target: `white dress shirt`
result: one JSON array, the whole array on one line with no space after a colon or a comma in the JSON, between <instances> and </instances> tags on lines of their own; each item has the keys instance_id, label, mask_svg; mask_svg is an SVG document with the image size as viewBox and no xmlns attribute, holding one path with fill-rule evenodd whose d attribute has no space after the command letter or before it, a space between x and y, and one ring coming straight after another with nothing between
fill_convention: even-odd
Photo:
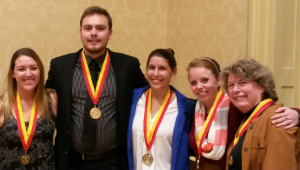
<instances>
[{"instance_id":1,"label":"white dress shirt","mask_svg":"<svg viewBox=\"0 0 300 170\"><path fill-rule=\"evenodd\" d=\"M171 168L172 146L172 142L173 132L178 111L177 98L175 98L169 105L158 129L156 135L155 139L151 148L148 152L145 143L143 127L145 106L146 96L143 94L138 101L133 122L132 131L132 146L133 150L134 170L170 170ZM150 153L153 158L153 162L150 166L146 165L142 162L142 158L145 153ZM157 116L157 112L154 117L151 118L150 123L150 130Z\"/></svg>"}]
</instances>

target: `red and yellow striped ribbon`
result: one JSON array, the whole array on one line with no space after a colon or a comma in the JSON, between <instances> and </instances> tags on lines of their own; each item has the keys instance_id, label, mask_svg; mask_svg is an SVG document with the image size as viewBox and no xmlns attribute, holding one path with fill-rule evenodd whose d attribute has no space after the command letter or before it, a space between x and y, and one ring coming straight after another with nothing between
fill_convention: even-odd
<instances>
[{"instance_id":1,"label":"red and yellow striped ribbon","mask_svg":"<svg viewBox=\"0 0 300 170\"><path fill-rule=\"evenodd\" d=\"M88 89L89 94L94 104L95 105L96 105L101 95L102 91L104 85L108 70L110 62L110 56L107 50L106 53L105 59L98 78L96 88L94 87L89 69L84 52L84 50L82 50L81 55L81 61L82 69L84 74L84 78Z\"/></svg>"},{"instance_id":2,"label":"red and yellow striped ribbon","mask_svg":"<svg viewBox=\"0 0 300 170\"><path fill-rule=\"evenodd\" d=\"M266 99L266 100L261 101L259 104L251 114L247 120L242 124L241 125L238 130L236 134L234 139L234 143L233 145L235 148L235 146L238 142L240 138L245 132L250 124L252 119L254 119L260 115L266 108L274 104L274 101L270 99Z\"/></svg>"},{"instance_id":3,"label":"red and yellow striped ribbon","mask_svg":"<svg viewBox=\"0 0 300 170\"><path fill-rule=\"evenodd\" d=\"M21 103L19 94L18 91L16 97L16 101L14 104L15 112L17 121L18 129L23 147L25 151L27 151L31 143L33 136L35 132L37 117L38 110L36 104L35 99L32 106L30 120L29 125L27 131L26 128Z\"/></svg>"},{"instance_id":4,"label":"red and yellow striped ribbon","mask_svg":"<svg viewBox=\"0 0 300 170\"><path fill-rule=\"evenodd\" d=\"M150 128L151 110L151 88L150 88L147 93L146 96L146 102L144 116L144 137L146 146L148 151L149 151L153 143L156 136L157 131L159 127L167 109L170 103L172 95L171 92L170 88L165 96L162 104L160 107L154 122L151 129Z\"/></svg>"},{"instance_id":5,"label":"red and yellow striped ribbon","mask_svg":"<svg viewBox=\"0 0 300 170\"><path fill-rule=\"evenodd\" d=\"M206 120L205 121L198 135L197 134L196 129L195 131L195 135L196 143L199 156L202 152L202 147L201 147L203 142L206 137L208 132L209 132L210 127L215 117L216 112L219 105L222 101L225 95L225 94L222 90L218 90L220 91L218 92L214 102L210 110Z\"/></svg>"}]
</instances>

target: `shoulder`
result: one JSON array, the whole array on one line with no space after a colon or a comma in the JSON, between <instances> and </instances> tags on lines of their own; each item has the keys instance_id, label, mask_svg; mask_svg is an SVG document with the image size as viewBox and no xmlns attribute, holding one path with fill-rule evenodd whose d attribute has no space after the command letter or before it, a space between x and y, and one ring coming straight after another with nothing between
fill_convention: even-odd
<instances>
[{"instance_id":1,"label":"shoulder","mask_svg":"<svg viewBox=\"0 0 300 170\"><path fill-rule=\"evenodd\" d=\"M140 87L142 88L137 88L133 90L133 100L135 100L141 96L144 92L145 91L150 87L149 84L148 86Z\"/></svg>"},{"instance_id":2,"label":"shoulder","mask_svg":"<svg viewBox=\"0 0 300 170\"><path fill-rule=\"evenodd\" d=\"M82 50L81 48L79 51L72 53L67 54L53 58L51 61L51 63L61 63L62 61L66 61L72 59L76 59L79 54Z\"/></svg>"},{"instance_id":3,"label":"shoulder","mask_svg":"<svg viewBox=\"0 0 300 170\"><path fill-rule=\"evenodd\" d=\"M178 105L184 107L184 109L188 111L189 112L194 112L195 107L196 103L196 100L188 98L177 90L177 89L172 86L170 86L171 90L173 90L175 92L177 99Z\"/></svg>"},{"instance_id":4,"label":"shoulder","mask_svg":"<svg viewBox=\"0 0 300 170\"><path fill-rule=\"evenodd\" d=\"M122 53L112 51L108 49L109 51L109 53L112 59L112 61L120 61L129 63L134 62L139 62L139 60L135 57Z\"/></svg>"},{"instance_id":5,"label":"shoulder","mask_svg":"<svg viewBox=\"0 0 300 170\"><path fill-rule=\"evenodd\" d=\"M176 89L175 87L171 86L170 85L171 90L173 90L175 92L178 102L185 102L190 104L191 103L195 104L196 102L196 100L188 98Z\"/></svg>"},{"instance_id":6,"label":"shoulder","mask_svg":"<svg viewBox=\"0 0 300 170\"><path fill-rule=\"evenodd\" d=\"M148 85L140 88L138 88L134 89L134 93L139 94L137 93L142 93L151 86Z\"/></svg>"},{"instance_id":7,"label":"shoulder","mask_svg":"<svg viewBox=\"0 0 300 170\"><path fill-rule=\"evenodd\" d=\"M261 116L260 124L263 126L267 126L268 131L270 138L276 140L276 138L280 139L280 141L283 136L293 136L292 134L296 133L299 128L298 127L294 127L289 129L284 129L284 127L279 127L281 128L275 127L277 126L272 123L271 116L272 116L276 114L275 112L278 108L284 106L280 104L276 104L269 107L265 110Z\"/></svg>"},{"instance_id":8,"label":"shoulder","mask_svg":"<svg viewBox=\"0 0 300 170\"><path fill-rule=\"evenodd\" d=\"M272 116L276 114L276 112L275 112L278 108L284 106L281 104L277 104L273 105L267 108L263 111L263 117L268 118L268 119Z\"/></svg>"},{"instance_id":9,"label":"shoulder","mask_svg":"<svg viewBox=\"0 0 300 170\"><path fill-rule=\"evenodd\" d=\"M270 106L263 111L260 116L254 119L253 120L254 124L256 121L258 124L258 126L263 126L269 128L273 128L273 126L276 127L276 126L272 124L271 120L271 116L275 115L276 113L275 114L276 109L282 106L283 105L276 104L271 106Z\"/></svg>"}]
</instances>

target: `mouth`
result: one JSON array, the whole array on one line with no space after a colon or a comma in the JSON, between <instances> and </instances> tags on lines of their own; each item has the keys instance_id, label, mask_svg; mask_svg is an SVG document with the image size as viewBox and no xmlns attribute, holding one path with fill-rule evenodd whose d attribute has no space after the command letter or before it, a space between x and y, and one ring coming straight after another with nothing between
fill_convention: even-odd
<instances>
[{"instance_id":1,"label":"mouth","mask_svg":"<svg viewBox=\"0 0 300 170\"><path fill-rule=\"evenodd\" d=\"M33 79L27 79L23 80L26 84L29 84L33 82Z\"/></svg>"},{"instance_id":2,"label":"mouth","mask_svg":"<svg viewBox=\"0 0 300 170\"><path fill-rule=\"evenodd\" d=\"M204 96L208 93L206 92L198 92L197 95L202 96Z\"/></svg>"},{"instance_id":3,"label":"mouth","mask_svg":"<svg viewBox=\"0 0 300 170\"><path fill-rule=\"evenodd\" d=\"M91 43L96 43L100 42L100 40L94 39L90 40L87 41Z\"/></svg>"},{"instance_id":4,"label":"mouth","mask_svg":"<svg viewBox=\"0 0 300 170\"><path fill-rule=\"evenodd\" d=\"M157 83L162 82L158 79L152 79L152 82Z\"/></svg>"},{"instance_id":5,"label":"mouth","mask_svg":"<svg viewBox=\"0 0 300 170\"><path fill-rule=\"evenodd\" d=\"M242 95L244 96L238 96L234 97L234 100L241 101L246 99L246 96Z\"/></svg>"}]
</instances>

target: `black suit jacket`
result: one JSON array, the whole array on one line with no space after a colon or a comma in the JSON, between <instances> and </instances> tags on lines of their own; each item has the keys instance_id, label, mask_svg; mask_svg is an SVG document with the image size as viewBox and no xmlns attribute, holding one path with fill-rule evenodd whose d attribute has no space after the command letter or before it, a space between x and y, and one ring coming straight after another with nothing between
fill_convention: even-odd
<instances>
[{"instance_id":1,"label":"black suit jacket","mask_svg":"<svg viewBox=\"0 0 300 170\"><path fill-rule=\"evenodd\" d=\"M48 78L46 82L46 88L52 88L56 90L58 98L58 106L56 122L57 133L55 141L55 152L56 170L67 170L69 163L69 154L71 141L70 130L70 118L71 98L73 70L77 59L82 50L81 48L78 52L69 54L52 59L50 65L50 69L48 74ZM113 67L116 80L117 98L117 117L120 121L117 131L118 139L122 141L121 149L119 153L122 169L128 169L126 149L126 134L128 126L132 94L133 94L133 89L145 86L147 84L144 76L140 69L140 65L138 59L124 54L113 52L109 50L111 61Z\"/></svg>"}]
</instances>

